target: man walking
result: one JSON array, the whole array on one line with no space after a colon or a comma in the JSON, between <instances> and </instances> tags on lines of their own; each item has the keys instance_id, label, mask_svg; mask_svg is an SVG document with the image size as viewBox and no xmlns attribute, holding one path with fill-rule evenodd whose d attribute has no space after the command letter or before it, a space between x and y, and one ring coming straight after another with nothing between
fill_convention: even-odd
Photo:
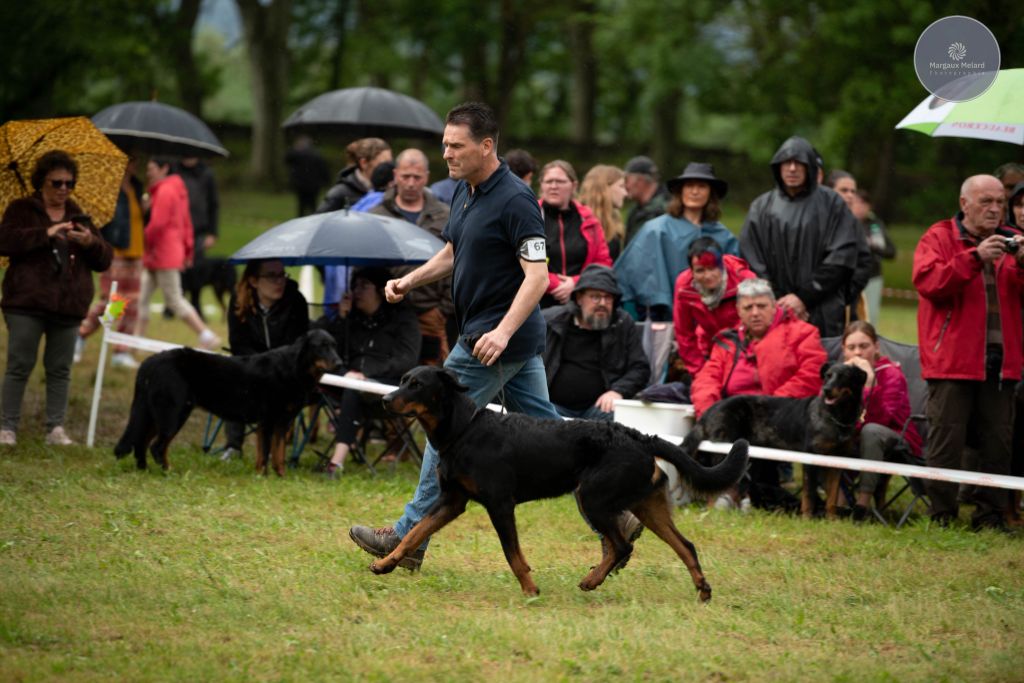
<instances>
[{"instance_id":1,"label":"man walking","mask_svg":"<svg viewBox=\"0 0 1024 683\"><path fill-rule=\"evenodd\" d=\"M388 282L384 293L390 302L400 301L415 288L453 275L452 291L460 337L445 363L469 389L468 395L481 407L496 398L501 390L507 408L539 417L561 419L549 400L543 363L539 355L544 349L545 325L538 303L548 284L544 226L533 191L511 174L506 164L497 158L498 126L493 112L486 104L466 103L453 108L447 115L443 144L451 178L461 181L453 196L450 219L442 234L447 244L431 260L407 275ZM384 557L394 549L409 530L422 519L440 496L437 450L428 443L415 495L394 527L373 528L355 525L349 532L354 542L373 556ZM420 568L426 543L399 563L408 570Z\"/></svg>"}]
</instances>

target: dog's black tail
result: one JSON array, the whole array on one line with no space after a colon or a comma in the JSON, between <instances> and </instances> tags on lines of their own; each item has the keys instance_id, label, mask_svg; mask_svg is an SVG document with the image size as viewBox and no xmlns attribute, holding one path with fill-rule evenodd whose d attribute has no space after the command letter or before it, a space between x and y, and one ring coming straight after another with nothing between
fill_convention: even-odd
<instances>
[{"instance_id":1,"label":"dog's black tail","mask_svg":"<svg viewBox=\"0 0 1024 683\"><path fill-rule=\"evenodd\" d=\"M668 442L658 439L660 447L654 454L675 466L682 478L686 480L692 489L701 493L714 493L719 492L735 484L745 472L748 459L749 443L743 439L735 441L728 455L720 462L713 467L702 466L684 450Z\"/></svg>"},{"instance_id":2,"label":"dog's black tail","mask_svg":"<svg viewBox=\"0 0 1024 683\"><path fill-rule=\"evenodd\" d=\"M140 386L143 380L143 375L141 367L139 373L136 377L135 390L130 410L129 419L124 431L114 449L114 453L117 458L121 458L132 452L138 441L146 431L149 418L148 408L145 404L144 393Z\"/></svg>"}]
</instances>

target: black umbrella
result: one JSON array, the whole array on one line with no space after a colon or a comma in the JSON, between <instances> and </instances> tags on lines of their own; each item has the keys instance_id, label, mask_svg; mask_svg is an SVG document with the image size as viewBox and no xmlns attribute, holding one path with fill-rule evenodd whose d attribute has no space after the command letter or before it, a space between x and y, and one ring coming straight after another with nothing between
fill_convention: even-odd
<instances>
[{"instance_id":1,"label":"black umbrella","mask_svg":"<svg viewBox=\"0 0 1024 683\"><path fill-rule=\"evenodd\" d=\"M227 157L229 153L206 124L194 115L180 108L158 102L142 101L120 103L106 108L92 117L93 123L122 149L156 155L209 157L215 155Z\"/></svg>"},{"instance_id":2,"label":"black umbrella","mask_svg":"<svg viewBox=\"0 0 1024 683\"><path fill-rule=\"evenodd\" d=\"M362 212L343 210L292 219L266 231L233 254L230 261L234 263L243 263L256 259L278 259L287 265L319 265L382 266L423 263L428 260L444 246L443 242L425 230L404 220Z\"/></svg>"},{"instance_id":3,"label":"black umbrella","mask_svg":"<svg viewBox=\"0 0 1024 683\"><path fill-rule=\"evenodd\" d=\"M437 114L423 103L413 98L393 91L372 87L358 87L332 91L321 95L303 105L284 122L283 127L289 131L319 135L326 134L342 134L352 137L380 136L385 138L396 137L432 138L442 136L444 126Z\"/></svg>"}]
</instances>

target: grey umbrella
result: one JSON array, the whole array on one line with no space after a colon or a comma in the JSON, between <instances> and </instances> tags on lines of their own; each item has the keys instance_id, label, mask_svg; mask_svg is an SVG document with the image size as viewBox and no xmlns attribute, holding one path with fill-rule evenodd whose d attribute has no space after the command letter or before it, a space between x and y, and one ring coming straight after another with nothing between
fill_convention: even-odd
<instances>
[{"instance_id":1,"label":"grey umbrella","mask_svg":"<svg viewBox=\"0 0 1024 683\"><path fill-rule=\"evenodd\" d=\"M256 259L280 259L285 265L349 265L353 266L415 264L427 261L444 246L443 242L425 230L404 220L344 209L337 211L292 219L265 232L233 254L230 262L241 263Z\"/></svg>"},{"instance_id":2,"label":"grey umbrella","mask_svg":"<svg viewBox=\"0 0 1024 683\"><path fill-rule=\"evenodd\" d=\"M141 101L116 104L106 108L92 117L93 123L119 147L129 152L134 151L155 155L210 157L214 155L225 157L230 155L206 124L196 116L180 108L158 102Z\"/></svg>"},{"instance_id":3,"label":"grey umbrella","mask_svg":"<svg viewBox=\"0 0 1024 683\"><path fill-rule=\"evenodd\" d=\"M353 137L364 137L368 136L432 138L443 135L443 123L436 113L420 101L397 92L375 87L358 87L332 91L321 95L303 105L284 122L283 126L287 131L314 134L342 134Z\"/></svg>"}]
</instances>

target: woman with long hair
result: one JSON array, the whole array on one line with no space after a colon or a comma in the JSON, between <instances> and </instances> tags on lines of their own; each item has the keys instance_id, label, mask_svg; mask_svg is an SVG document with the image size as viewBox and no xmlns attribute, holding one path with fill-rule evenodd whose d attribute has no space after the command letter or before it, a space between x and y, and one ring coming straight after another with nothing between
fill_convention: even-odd
<instances>
[{"instance_id":1,"label":"woman with long hair","mask_svg":"<svg viewBox=\"0 0 1024 683\"><path fill-rule=\"evenodd\" d=\"M232 356L252 355L290 344L307 332L309 325L308 304L296 283L288 278L281 260L261 259L248 262L231 298L228 315L229 344ZM244 425L228 422L225 427L227 441L222 460L228 460L236 453L241 453L244 437Z\"/></svg>"},{"instance_id":2,"label":"woman with long hair","mask_svg":"<svg viewBox=\"0 0 1024 683\"><path fill-rule=\"evenodd\" d=\"M353 205L372 189L372 177L374 169L380 164L386 161L392 161L392 151L388 143L380 138L363 138L350 143L346 148L348 165L339 172L334 186L329 189L317 211L321 213L338 210Z\"/></svg>"},{"instance_id":3,"label":"woman with long hair","mask_svg":"<svg viewBox=\"0 0 1024 683\"><path fill-rule=\"evenodd\" d=\"M542 308L568 302L581 272L588 265L595 263L611 266L612 262L601 224L589 209L574 198L578 185L577 175L571 164L563 160L554 160L543 166L540 175L541 197L539 201L544 218L549 275L549 286L540 304Z\"/></svg>"},{"instance_id":4,"label":"woman with long hair","mask_svg":"<svg viewBox=\"0 0 1024 683\"><path fill-rule=\"evenodd\" d=\"M874 327L867 321L853 321L845 328L842 340L842 350L845 363L858 366L869 375L863 393L863 410L860 425L860 458L876 460L898 460L892 454L898 451L897 446L909 449L914 455L920 456L922 440L910 419L911 412L908 383L899 365L881 354L879 338ZM858 482L853 516L856 521L866 518L880 481L880 474L863 471Z\"/></svg>"},{"instance_id":5,"label":"woman with long hair","mask_svg":"<svg viewBox=\"0 0 1024 683\"><path fill-rule=\"evenodd\" d=\"M580 203L589 208L603 227L605 239L609 249L609 254L613 261L618 257L624 247L625 239L625 227L621 212L627 193L625 185L625 174L622 169L609 165L597 165L590 169L582 182L579 198Z\"/></svg>"}]
</instances>

